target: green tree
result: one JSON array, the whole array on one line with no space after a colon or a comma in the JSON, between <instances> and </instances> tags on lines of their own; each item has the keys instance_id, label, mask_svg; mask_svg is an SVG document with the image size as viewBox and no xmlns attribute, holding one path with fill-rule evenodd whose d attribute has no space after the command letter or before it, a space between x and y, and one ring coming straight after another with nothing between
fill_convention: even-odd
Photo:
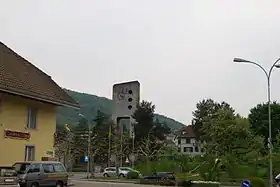
<instances>
[{"instance_id":1,"label":"green tree","mask_svg":"<svg viewBox=\"0 0 280 187\"><path fill-rule=\"evenodd\" d=\"M135 128L135 141L137 141L138 142L147 137L154 125L154 118L155 104L154 106L151 102L145 101L143 101L138 105L136 110L132 116L135 120L136 121Z\"/></svg>"},{"instance_id":2,"label":"green tree","mask_svg":"<svg viewBox=\"0 0 280 187\"><path fill-rule=\"evenodd\" d=\"M145 157L145 160L148 165L150 161L150 160L156 157L160 151L163 147L163 145L166 139L166 135L170 133L170 128L164 123L160 123L159 120L154 118L155 117L154 110L155 112L155 107L151 102L143 101L138 105L136 110L132 116L135 120L136 121L135 128L135 149L138 150L138 154L143 157Z\"/></svg>"},{"instance_id":3,"label":"green tree","mask_svg":"<svg viewBox=\"0 0 280 187\"><path fill-rule=\"evenodd\" d=\"M164 142L158 142L154 140L156 139L150 132L147 137L142 142L138 147L137 151L139 155L143 157L147 165L147 171L150 172L151 172L150 162L160 154L158 153L163 153L164 151Z\"/></svg>"},{"instance_id":4,"label":"green tree","mask_svg":"<svg viewBox=\"0 0 280 187\"><path fill-rule=\"evenodd\" d=\"M54 141L55 157L62 161L69 171L73 170L72 169L72 166L74 162L79 156L79 154L81 151L79 147L76 147L74 136L73 132L71 130L69 131L65 128L58 128L54 136Z\"/></svg>"},{"instance_id":5,"label":"green tree","mask_svg":"<svg viewBox=\"0 0 280 187\"><path fill-rule=\"evenodd\" d=\"M163 123L162 123L157 119L159 118L155 118L155 104L154 106L151 102L143 101L138 105L136 110L132 116L135 120L136 121L135 128L135 142L140 142L144 139L148 137L149 134L151 134L159 140L165 140L166 136L166 135L170 133L170 129L167 124Z\"/></svg>"},{"instance_id":6,"label":"green tree","mask_svg":"<svg viewBox=\"0 0 280 187\"><path fill-rule=\"evenodd\" d=\"M204 126L203 131L205 135L204 138L206 141L206 149L211 152L217 154L221 156L227 154L235 155L237 157L242 157L248 153L252 151L256 151L256 150L260 151L263 147L263 138L262 138L251 131L251 126L248 120L244 118L234 115L233 110L221 109L215 114L216 117L208 121L209 125Z\"/></svg>"},{"instance_id":7,"label":"green tree","mask_svg":"<svg viewBox=\"0 0 280 187\"><path fill-rule=\"evenodd\" d=\"M153 136L157 137L157 139L162 141L166 139L166 135L171 133L171 131L167 124L159 122L158 118L156 118L156 120L154 122L153 129L152 127L152 132Z\"/></svg>"},{"instance_id":8,"label":"green tree","mask_svg":"<svg viewBox=\"0 0 280 187\"><path fill-rule=\"evenodd\" d=\"M89 133L88 123L86 119L82 118L81 118L78 123L78 124L73 130L75 146L79 148L81 151L82 156L84 156L85 152L87 155L88 139L88 131Z\"/></svg>"},{"instance_id":9,"label":"green tree","mask_svg":"<svg viewBox=\"0 0 280 187\"><path fill-rule=\"evenodd\" d=\"M205 134L202 138L206 141L205 146L207 153L205 153L211 157L215 157L220 160L220 164L228 174L231 177L235 178L242 177L240 178L247 177L250 175L258 175L257 171L259 170L258 159L261 158L261 152L264 148L263 138L255 134L255 132L251 130L251 125L247 119L234 114L232 110L220 109L214 115L211 120L207 121L207 125L203 126L203 133ZM212 166L208 164L207 168L211 171L213 170ZM220 173L216 173L215 176L218 177ZM216 168L215 171L220 171L220 169ZM250 168L254 168L251 171ZM210 176L214 178L214 175Z\"/></svg>"},{"instance_id":10,"label":"green tree","mask_svg":"<svg viewBox=\"0 0 280 187\"><path fill-rule=\"evenodd\" d=\"M265 137L265 141L266 139L267 141L269 132L268 115L268 104L266 103L261 103L263 104L259 104L251 109L250 112L250 114L248 116L249 121L252 125L252 128L257 134L262 136ZM272 141L275 142L276 140L276 136L279 132L280 128L280 104L276 102L272 102L274 103L271 103L271 116L272 126L271 124L272 130Z\"/></svg>"},{"instance_id":11,"label":"green tree","mask_svg":"<svg viewBox=\"0 0 280 187\"><path fill-rule=\"evenodd\" d=\"M198 102L196 106L196 110L193 113L193 118L192 122L193 128L195 132L197 138L200 139L202 136L203 138L204 133L202 129L206 124L210 124L208 123L207 122L213 118L215 118L215 115L219 109L225 109L230 111L233 113L234 113L234 109L227 103L223 101L224 102L219 103L211 99L203 99L202 101Z\"/></svg>"}]
</instances>

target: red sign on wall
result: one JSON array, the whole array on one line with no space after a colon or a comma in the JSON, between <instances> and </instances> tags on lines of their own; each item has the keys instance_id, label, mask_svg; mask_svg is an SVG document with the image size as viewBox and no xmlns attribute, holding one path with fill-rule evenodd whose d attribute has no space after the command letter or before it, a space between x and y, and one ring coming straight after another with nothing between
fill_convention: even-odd
<instances>
[{"instance_id":1,"label":"red sign on wall","mask_svg":"<svg viewBox=\"0 0 280 187\"><path fill-rule=\"evenodd\" d=\"M8 130L4 130L4 136L7 138L21 139L28 140L31 138L31 134L27 132L23 132Z\"/></svg>"}]
</instances>

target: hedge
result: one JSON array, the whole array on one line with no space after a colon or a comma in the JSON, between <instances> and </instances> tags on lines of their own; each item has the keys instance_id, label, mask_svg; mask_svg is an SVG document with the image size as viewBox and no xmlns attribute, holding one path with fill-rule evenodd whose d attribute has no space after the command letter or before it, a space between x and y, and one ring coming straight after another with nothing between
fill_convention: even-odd
<instances>
[{"instance_id":1,"label":"hedge","mask_svg":"<svg viewBox=\"0 0 280 187\"><path fill-rule=\"evenodd\" d=\"M179 181L167 180L152 180L142 179L141 181L140 179L140 184L158 185L163 186L173 186L190 187L220 187L220 183L219 182L203 181L193 181L183 180ZM262 186L258 186L256 187L260 187Z\"/></svg>"}]
</instances>

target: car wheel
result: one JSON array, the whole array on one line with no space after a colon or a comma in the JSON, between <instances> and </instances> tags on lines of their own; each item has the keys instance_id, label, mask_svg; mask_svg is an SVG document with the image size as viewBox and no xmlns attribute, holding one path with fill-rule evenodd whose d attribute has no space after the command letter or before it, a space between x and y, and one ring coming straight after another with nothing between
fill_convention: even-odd
<instances>
[{"instance_id":1,"label":"car wheel","mask_svg":"<svg viewBox=\"0 0 280 187\"><path fill-rule=\"evenodd\" d=\"M106 173L102 176L107 177L108 177L110 176Z\"/></svg>"},{"instance_id":2,"label":"car wheel","mask_svg":"<svg viewBox=\"0 0 280 187\"><path fill-rule=\"evenodd\" d=\"M63 187L63 183L61 182L57 182L56 185L56 187Z\"/></svg>"},{"instance_id":3,"label":"car wheel","mask_svg":"<svg viewBox=\"0 0 280 187\"><path fill-rule=\"evenodd\" d=\"M38 187L39 186L38 183L33 183L32 182L31 187Z\"/></svg>"},{"instance_id":4,"label":"car wheel","mask_svg":"<svg viewBox=\"0 0 280 187\"><path fill-rule=\"evenodd\" d=\"M125 177L124 174L120 174L119 177L124 178Z\"/></svg>"}]
</instances>

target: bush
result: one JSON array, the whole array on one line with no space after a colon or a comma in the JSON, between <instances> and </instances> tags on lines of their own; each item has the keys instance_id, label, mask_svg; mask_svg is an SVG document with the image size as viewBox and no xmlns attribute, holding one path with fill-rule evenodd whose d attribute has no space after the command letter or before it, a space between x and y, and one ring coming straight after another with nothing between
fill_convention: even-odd
<instances>
[{"instance_id":1,"label":"bush","mask_svg":"<svg viewBox=\"0 0 280 187\"><path fill-rule=\"evenodd\" d=\"M184 187L190 187L193 183L189 180L182 180L177 182L177 186Z\"/></svg>"},{"instance_id":2,"label":"bush","mask_svg":"<svg viewBox=\"0 0 280 187\"><path fill-rule=\"evenodd\" d=\"M263 179L256 177L250 177L249 180L251 181L252 185L252 187L265 187L266 185L265 186L265 181Z\"/></svg>"},{"instance_id":3,"label":"bush","mask_svg":"<svg viewBox=\"0 0 280 187\"><path fill-rule=\"evenodd\" d=\"M127 174L127 179L138 179L139 177L139 173L135 171L129 171Z\"/></svg>"}]
</instances>

